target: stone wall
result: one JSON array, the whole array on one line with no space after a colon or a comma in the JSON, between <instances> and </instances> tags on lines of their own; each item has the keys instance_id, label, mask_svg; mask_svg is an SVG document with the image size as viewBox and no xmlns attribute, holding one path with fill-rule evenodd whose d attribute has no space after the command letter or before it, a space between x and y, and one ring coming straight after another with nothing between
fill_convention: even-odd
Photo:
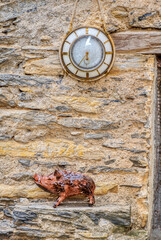
<instances>
[{"instance_id":1,"label":"stone wall","mask_svg":"<svg viewBox=\"0 0 161 240\"><path fill-rule=\"evenodd\" d=\"M155 80L155 54L161 52L161 33L157 30L161 29L161 11L159 1L132 1L102 0L102 4L108 29L112 34L116 47L116 58L113 68L108 76L95 82L82 82L76 81L64 74L59 61L58 51L63 38L67 32L72 13L74 0L36 0L20 1L1 0L0 7L0 24L1 28L0 41L1 60L0 85L0 198L0 239L47 239L106 239L113 240L130 239L146 239L151 190L151 170L153 163L153 96ZM52 204L56 197L41 190L33 183L32 176L33 172L51 173L55 168L79 171L92 177L96 183L96 205L92 208L87 208L87 200L81 197L66 200L60 208L56 210L52 209ZM75 21L75 27L91 24L100 28L100 20L95 0L80 0Z\"/></svg>"}]
</instances>

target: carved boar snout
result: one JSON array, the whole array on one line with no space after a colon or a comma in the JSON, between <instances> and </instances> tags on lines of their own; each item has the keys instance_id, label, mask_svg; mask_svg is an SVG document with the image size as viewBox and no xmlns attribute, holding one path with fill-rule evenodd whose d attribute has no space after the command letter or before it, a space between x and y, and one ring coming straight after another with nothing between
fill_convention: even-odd
<instances>
[{"instance_id":1,"label":"carved boar snout","mask_svg":"<svg viewBox=\"0 0 161 240\"><path fill-rule=\"evenodd\" d=\"M41 176L36 173L35 173L33 177L36 182L40 182L41 178Z\"/></svg>"}]
</instances>

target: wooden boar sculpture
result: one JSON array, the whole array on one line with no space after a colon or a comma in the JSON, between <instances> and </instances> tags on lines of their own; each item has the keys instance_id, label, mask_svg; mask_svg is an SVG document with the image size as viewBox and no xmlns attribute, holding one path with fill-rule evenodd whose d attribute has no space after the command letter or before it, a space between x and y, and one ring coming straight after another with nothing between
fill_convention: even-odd
<instances>
[{"instance_id":1,"label":"wooden boar sculpture","mask_svg":"<svg viewBox=\"0 0 161 240\"><path fill-rule=\"evenodd\" d=\"M33 177L37 185L43 189L47 191L55 194L55 193L59 194L58 200L54 203L53 207L56 208L66 197L82 194L88 196L89 200L89 206L93 205L95 203L94 192L95 188L95 184L93 180L89 177L81 174L82 173L76 173L67 171L55 170L56 171L52 173L47 176L39 175L35 173Z\"/></svg>"}]
</instances>

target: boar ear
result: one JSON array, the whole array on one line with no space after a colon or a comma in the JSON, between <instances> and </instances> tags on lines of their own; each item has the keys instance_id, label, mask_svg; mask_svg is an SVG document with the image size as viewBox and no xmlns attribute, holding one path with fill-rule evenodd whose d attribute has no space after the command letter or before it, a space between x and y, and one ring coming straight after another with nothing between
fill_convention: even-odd
<instances>
[{"instance_id":1,"label":"boar ear","mask_svg":"<svg viewBox=\"0 0 161 240\"><path fill-rule=\"evenodd\" d=\"M59 173L60 172L56 169L54 172L54 176L57 176Z\"/></svg>"},{"instance_id":2,"label":"boar ear","mask_svg":"<svg viewBox=\"0 0 161 240\"><path fill-rule=\"evenodd\" d=\"M54 177L55 175L57 180L61 177L61 175L60 171L56 169L54 173Z\"/></svg>"}]
</instances>

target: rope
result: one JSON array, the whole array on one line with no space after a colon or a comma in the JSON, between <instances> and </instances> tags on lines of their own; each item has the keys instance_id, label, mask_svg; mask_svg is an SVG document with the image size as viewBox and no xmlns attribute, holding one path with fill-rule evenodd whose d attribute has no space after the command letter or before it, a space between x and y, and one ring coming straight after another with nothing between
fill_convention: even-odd
<instances>
[{"instance_id":1,"label":"rope","mask_svg":"<svg viewBox=\"0 0 161 240\"><path fill-rule=\"evenodd\" d=\"M100 11L102 24L105 32L108 33L107 30L107 29L104 16L102 11L101 8L100 0L97 0L98 7L99 11ZM67 32L71 32L73 27L73 23L76 13L77 3L78 5L79 0L76 0L75 3L72 16L69 27L69 31Z\"/></svg>"},{"instance_id":2,"label":"rope","mask_svg":"<svg viewBox=\"0 0 161 240\"><path fill-rule=\"evenodd\" d=\"M79 0L76 0L75 3L72 16L71 21L69 27L69 32L71 32L73 27L73 22L75 17L77 5Z\"/></svg>"},{"instance_id":3,"label":"rope","mask_svg":"<svg viewBox=\"0 0 161 240\"><path fill-rule=\"evenodd\" d=\"M100 0L97 0L98 6L98 8L101 14L101 19L103 26L105 32L107 33L107 27L105 21L105 19L103 13L101 9L101 5Z\"/></svg>"}]
</instances>

